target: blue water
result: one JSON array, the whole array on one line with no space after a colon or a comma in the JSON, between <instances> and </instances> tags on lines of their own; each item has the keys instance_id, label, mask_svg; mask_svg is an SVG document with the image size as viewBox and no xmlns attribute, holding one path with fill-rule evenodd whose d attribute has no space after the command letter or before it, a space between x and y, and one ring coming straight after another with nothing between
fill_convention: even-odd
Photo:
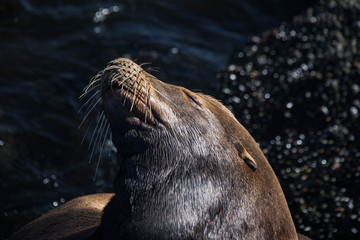
<instances>
[{"instance_id":1,"label":"blue water","mask_svg":"<svg viewBox=\"0 0 360 240\"><path fill-rule=\"evenodd\" d=\"M129 1L94 1L64 1L16 0L0 2L0 180L0 238L4 238L34 218L74 197L89 193L111 191L115 170L113 151L109 151L108 157L103 159L94 183L94 161L89 165L88 138L81 144L86 129L78 128L82 118L78 111L82 104L78 100L82 89L93 75L104 67L108 61L120 57L128 57L135 60L139 63L150 62L152 67L157 67L159 71L149 71L164 81L215 95L218 82L218 74L226 64L235 48L241 48L251 36L276 25L296 12L301 10L298 5L305 7L301 2L289 9L289 5L272 5L271 1L189 1Z\"/></svg>"}]
</instances>

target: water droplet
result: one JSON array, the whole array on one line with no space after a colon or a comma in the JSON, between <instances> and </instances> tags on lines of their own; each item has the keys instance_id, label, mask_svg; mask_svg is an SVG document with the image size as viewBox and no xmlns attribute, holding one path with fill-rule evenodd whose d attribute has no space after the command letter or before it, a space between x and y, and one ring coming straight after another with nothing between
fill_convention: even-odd
<instances>
[{"instance_id":1,"label":"water droplet","mask_svg":"<svg viewBox=\"0 0 360 240\"><path fill-rule=\"evenodd\" d=\"M308 69L308 65L307 65L303 63L302 65L301 63L301 68L305 71L309 70Z\"/></svg>"},{"instance_id":2,"label":"water droplet","mask_svg":"<svg viewBox=\"0 0 360 240\"><path fill-rule=\"evenodd\" d=\"M43 184L47 184L51 181L50 180L49 178L45 178L44 180L43 178Z\"/></svg>"},{"instance_id":3,"label":"water droplet","mask_svg":"<svg viewBox=\"0 0 360 240\"><path fill-rule=\"evenodd\" d=\"M228 66L228 70L232 72L232 70L233 72L236 68L234 64L232 64Z\"/></svg>"},{"instance_id":4,"label":"water droplet","mask_svg":"<svg viewBox=\"0 0 360 240\"><path fill-rule=\"evenodd\" d=\"M284 114L285 117L287 118L291 118L292 116L290 112L286 111Z\"/></svg>"},{"instance_id":5,"label":"water droplet","mask_svg":"<svg viewBox=\"0 0 360 240\"><path fill-rule=\"evenodd\" d=\"M240 103L241 101L241 99L239 97L235 96L231 98L231 101L235 103Z\"/></svg>"},{"instance_id":6,"label":"water droplet","mask_svg":"<svg viewBox=\"0 0 360 240\"><path fill-rule=\"evenodd\" d=\"M179 53L179 49L175 47L172 47L174 48L170 48L172 49L170 50L172 54L178 54Z\"/></svg>"},{"instance_id":7,"label":"water droplet","mask_svg":"<svg viewBox=\"0 0 360 240\"><path fill-rule=\"evenodd\" d=\"M245 86L241 84L238 86L238 89L243 92L247 91L246 90Z\"/></svg>"},{"instance_id":8,"label":"water droplet","mask_svg":"<svg viewBox=\"0 0 360 240\"><path fill-rule=\"evenodd\" d=\"M97 25L94 29L94 31L97 35L98 34L101 32L101 28L98 26Z\"/></svg>"},{"instance_id":9,"label":"water droplet","mask_svg":"<svg viewBox=\"0 0 360 240\"><path fill-rule=\"evenodd\" d=\"M250 39L255 43L259 43L261 40L261 38L257 36L254 36Z\"/></svg>"},{"instance_id":10,"label":"water droplet","mask_svg":"<svg viewBox=\"0 0 360 240\"><path fill-rule=\"evenodd\" d=\"M350 112L355 116L359 115L358 114L358 109L356 107L352 106L350 109Z\"/></svg>"},{"instance_id":11,"label":"water droplet","mask_svg":"<svg viewBox=\"0 0 360 240\"><path fill-rule=\"evenodd\" d=\"M120 6L114 5L116 6L113 6L109 9L113 12L119 12L120 10ZM121 9L122 11L122 6Z\"/></svg>"},{"instance_id":12,"label":"water droplet","mask_svg":"<svg viewBox=\"0 0 360 240\"><path fill-rule=\"evenodd\" d=\"M58 202L54 201L53 204L53 206L57 207L59 205Z\"/></svg>"},{"instance_id":13,"label":"water droplet","mask_svg":"<svg viewBox=\"0 0 360 240\"><path fill-rule=\"evenodd\" d=\"M107 8L105 8L101 10L101 13L104 15L109 15L110 14L110 10Z\"/></svg>"},{"instance_id":14,"label":"water droplet","mask_svg":"<svg viewBox=\"0 0 360 240\"><path fill-rule=\"evenodd\" d=\"M223 93L230 95L232 92L229 88L223 88Z\"/></svg>"},{"instance_id":15,"label":"water droplet","mask_svg":"<svg viewBox=\"0 0 360 240\"><path fill-rule=\"evenodd\" d=\"M329 114L329 110L328 109L326 106L321 106L320 110L326 115L328 115Z\"/></svg>"}]
</instances>

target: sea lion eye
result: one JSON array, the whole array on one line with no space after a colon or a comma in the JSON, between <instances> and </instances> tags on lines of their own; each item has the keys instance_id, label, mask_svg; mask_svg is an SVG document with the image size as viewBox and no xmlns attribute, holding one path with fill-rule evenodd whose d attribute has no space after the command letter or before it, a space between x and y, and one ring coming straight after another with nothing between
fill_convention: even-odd
<instances>
[{"instance_id":1,"label":"sea lion eye","mask_svg":"<svg viewBox=\"0 0 360 240\"><path fill-rule=\"evenodd\" d=\"M203 111L201 102L195 97L193 96L189 93L185 91L184 92L189 99L194 103L195 103L195 105L199 110Z\"/></svg>"}]
</instances>

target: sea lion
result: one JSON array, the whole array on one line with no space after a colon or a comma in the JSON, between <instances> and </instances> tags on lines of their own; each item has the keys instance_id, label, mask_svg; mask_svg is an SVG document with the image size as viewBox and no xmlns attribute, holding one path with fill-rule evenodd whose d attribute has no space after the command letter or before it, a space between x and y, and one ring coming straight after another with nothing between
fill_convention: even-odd
<instances>
[{"instance_id":1,"label":"sea lion","mask_svg":"<svg viewBox=\"0 0 360 240\"><path fill-rule=\"evenodd\" d=\"M88 195L76 198L56 208L44 215L36 219L23 227L12 236L9 240L38 240L61 239L67 240L74 239L92 239L93 236L100 224L103 209L114 195L111 193L108 194L104 193L102 194L96 194Z\"/></svg>"},{"instance_id":2,"label":"sea lion","mask_svg":"<svg viewBox=\"0 0 360 240\"><path fill-rule=\"evenodd\" d=\"M105 195L101 205L104 209L100 220L99 205L95 212L91 227L78 227L76 232L65 235L79 239L87 239L91 234L91 239L278 239L308 239L297 234L281 187L270 165L255 141L248 132L235 118L231 112L218 101L207 95L190 91L185 88L164 83L143 70L141 66L128 59L120 58L110 62L106 68L94 77L85 90L85 94L94 93L88 102L93 103L89 109L94 109L96 104L102 104L105 115L110 125L113 142L118 150L117 154L119 171L114 184L115 196ZM51 212L47 215L47 220L63 222L70 219L57 216L48 216ZM66 204L74 213L75 219L80 215L71 201ZM32 231L41 225L35 223L26 228L25 232ZM80 226L84 220L79 218L77 225ZM68 231L65 227L61 231Z\"/></svg>"},{"instance_id":3,"label":"sea lion","mask_svg":"<svg viewBox=\"0 0 360 240\"><path fill-rule=\"evenodd\" d=\"M103 239L285 239L299 239L296 231L281 187L270 165L255 141L248 132L235 118L231 112L218 101L207 95L190 91L185 88L164 83L145 71L131 60L121 58L113 61L96 77L91 85L100 84L105 114L110 124L114 144L118 150L118 160L120 170L115 182L116 195L104 209L100 230Z\"/></svg>"}]
</instances>

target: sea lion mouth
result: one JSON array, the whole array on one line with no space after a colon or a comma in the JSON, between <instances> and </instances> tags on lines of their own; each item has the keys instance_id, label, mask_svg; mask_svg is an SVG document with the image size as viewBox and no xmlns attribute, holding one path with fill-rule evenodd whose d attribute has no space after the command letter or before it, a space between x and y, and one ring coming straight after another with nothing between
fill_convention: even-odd
<instances>
[{"instance_id":1,"label":"sea lion mouth","mask_svg":"<svg viewBox=\"0 0 360 240\"><path fill-rule=\"evenodd\" d=\"M151 85L148 79L151 75L147 75L145 71L141 67L130 60L122 58L120 58L110 62L106 68L101 73L100 83L101 85L101 97L106 103L104 106L105 113L110 119L114 116L109 117L110 114L114 114L114 112L121 112L125 115L125 119L139 119L141 123L152 125L155 123L152 113L150 100L151 92ZM140 122L131 120L132 123L138 123Z\"/></svg>"},{"instance_id":2,"label":"sea lion mouth","mask_svg":"<svg viewBox=\"0 0 360 240\"><path fill-rule=\"evenodd\" d=\"M99 98L102 103L102 107L107 118L111 125L122 124L126 123L133 125L142 125L154 128L165 125L160 109L158 96L160 93L153 85L159 80L145 71L141 66L128 59L120 58L109 62L106 68L101 71L93 78L85 89L83 95L86 95L96 87L96 98ZM155 96L158 100L153 100ZM121 129L125 129L123 125Z\"/></svg>"}]
</instances>

